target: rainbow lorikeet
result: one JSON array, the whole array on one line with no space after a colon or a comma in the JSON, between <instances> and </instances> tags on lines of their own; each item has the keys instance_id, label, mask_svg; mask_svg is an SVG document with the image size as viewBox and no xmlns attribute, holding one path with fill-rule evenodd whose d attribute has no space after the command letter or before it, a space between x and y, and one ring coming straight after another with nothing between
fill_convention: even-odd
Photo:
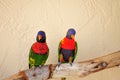
<instances>
[{"instance_id":1,"label":"rainbow lorikeet","mask_svg":"<svg viewBox=\"0 0 120 80\"><path fill-rule=\"evenodd\" d=\"M70 63L71 67L72 65L72 64L74 61L76 57L78 48L77 43L75 40L75 36L76 32L73 28L70 28L67 33L66 37L61 40L59 44L58 51L58 67L59 67L61 63Z\"/></svg>"},{"instance_id":2,"label":"rainbow lorikeet","mask_svg":"<svg viewBox=\"0 0 120 80\"><path fill-rule=\"evenodd\" d=\"M39 31L36 37L36 41L31 47L29 54L29 68L36 67L41 66L39 65L44 65L49 55L49 50L48 46L46 42L46 35L44 31Z\"/></svg>"}]
</instances>

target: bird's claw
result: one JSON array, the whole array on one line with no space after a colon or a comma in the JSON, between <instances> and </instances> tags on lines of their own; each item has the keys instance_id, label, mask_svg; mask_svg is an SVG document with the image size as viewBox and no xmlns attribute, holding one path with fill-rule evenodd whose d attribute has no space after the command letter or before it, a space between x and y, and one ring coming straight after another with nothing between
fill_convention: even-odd
<instances>
[{"instance_id":1,"label":"bird's claw","mask_svg":"<svg viewBox=\"0 0 120 80\"><path fill-rule=\"evenodd\" d=\"M69 63L71 67L73 64L72 62Z\"/></svg>"},{"instance_id":2,"label":"bird's claw","mask_svg":"<svg viewBox=\"0 0 120 80\"><path fill-rule=\"evenodd\" d=\"M58 65L56 66L60 67L61 63L62 62L58 62Z\"/></svg>"}]
</instances>

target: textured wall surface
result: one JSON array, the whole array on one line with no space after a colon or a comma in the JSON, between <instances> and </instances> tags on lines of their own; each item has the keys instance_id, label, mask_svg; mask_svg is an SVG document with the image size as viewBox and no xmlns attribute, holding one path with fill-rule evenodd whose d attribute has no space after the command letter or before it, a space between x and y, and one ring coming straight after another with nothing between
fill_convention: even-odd
<instances>
[{"instance_id":1,"label":"textured wall surface","mask_svg":"<svg viewBox=\"0 0 120 80\"><path fill-rule=\"evenodd\" d=\"M75 61L75 62L89 59L105 55L112 52L120 50L120 0L0 0L0 79L3 79L21 70L29 68L28 67L28 58L29 50L31 46L35 41L36 35L39 30L43 30L46 32L47 38L47 42L50 49L50 54L49 59L48 59L46 64L53 63L57 63L57 50L59 42L66 34L67 29L72 27L76 29L77 33L76 35L76 39L78 43L79 48L77 57ZM119 77L120 72L119 68L114 68L116 69L111 69L100 72L89 76L85 78L81 78L81 80L116 80L120 79L120 75ZM73 80L75 80L74 77Z\"/></svg>"}]
</instances>

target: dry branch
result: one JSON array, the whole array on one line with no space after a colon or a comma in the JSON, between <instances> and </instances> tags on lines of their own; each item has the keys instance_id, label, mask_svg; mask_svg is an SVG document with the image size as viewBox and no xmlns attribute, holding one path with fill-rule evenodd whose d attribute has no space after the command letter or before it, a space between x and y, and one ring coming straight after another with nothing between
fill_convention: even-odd
<instances>
[{"instance_id":1,"label":"dry branch","mask_svg":"<svg viewBox=\"0 0 120 80\"><path fill-rule=\"evenodd\" d=\"M22 71L15 75L14 75L10 78L7 79L12 80L46 80L52 78L63 77L72 76L76 76L83 77L88 75L89 74L100 71L104 69L106 69L120 65L120 51L116 52L115 52L111 54L108 54L108 55L93 59L89 60L76 63L74 63L71 67L70 64L62 64L58 69L57 64L51 64L39 67L26 70Z\"/></svg>"}]
</instances>

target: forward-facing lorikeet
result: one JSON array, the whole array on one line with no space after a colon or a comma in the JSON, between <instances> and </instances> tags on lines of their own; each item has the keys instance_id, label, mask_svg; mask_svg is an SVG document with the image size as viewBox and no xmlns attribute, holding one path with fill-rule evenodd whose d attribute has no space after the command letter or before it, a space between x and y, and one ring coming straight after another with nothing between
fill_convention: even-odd
<instances>
[{"instance_id":1,"label":"forward-facing lorikeet","mask_svg":"<svg viewBox=\"0 0 120 80\"><path fill-rule=\"evenodd\" d=\"M77 51L78 49L77 42L75 41L75 37L76 31L72 28L70 28L67 33L66 37L61 40L59 44L58 51L58 67L59 67L61 63L70 63L71 67L72 66L72 62L73 64L75 58L76 58Z\"/></svg>"},{"instance_id":2,"label":"forward-facing lorikeet","mask_svg":"<svg viewBox=\"0 0 120 80\"><path fill-rule=\"evenodd\" d=\"M49 55L49 50L48 46L46 42L46 35L44 31L39 31L37 34L36 38L36 42L32 45L29 53L29 68L36 67L41 66L39 65L44 65Z\"/></svg>"}]
</instances>

